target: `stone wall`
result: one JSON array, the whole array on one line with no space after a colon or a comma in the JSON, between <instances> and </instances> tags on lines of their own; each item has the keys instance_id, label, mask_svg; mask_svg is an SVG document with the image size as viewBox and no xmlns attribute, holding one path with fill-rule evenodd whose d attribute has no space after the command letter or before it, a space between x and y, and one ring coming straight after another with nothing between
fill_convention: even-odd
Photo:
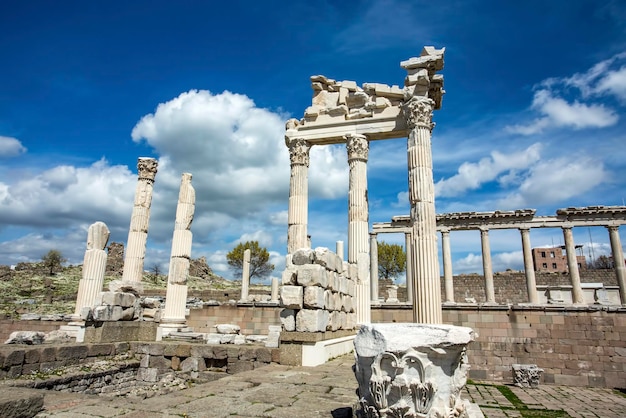
<instances>
[{"instance_id":1,"label":"stone wall","mask_svg":"<svg viewBox=\"0 0 626 418\"><path fill-rule=\"evenodd\" d=\"M268 334L268 325L280 325L279 308L275 306L259 306L249 305L239 306L235 304L224 304L213 306L204 306L203 308L190 310L190 315L187 320L187 325L193 328L195 332L203 332L201 333L215 332L214 326L218 324L234 324L239 326L241 334L246 335L251 335Z\"/></svg>"},{"instance_id":2,"label":"stone wall","mask_svg":"<svg viewBox=\"0 0 626 418\"><path fill-rule=\"evenodd\" d=\"M444 323L472 327L480 336L469 346L468 355L471 367L470 379L512 383L512 363L532 363L545 370L541 383L580 386L593 386L615 388L626 388L626 308L582 308L549 306L532 308L500 306L496 307L444 307L443 314ZM395 308L391 309L379 308L372 311L372 322L410 322L412 318L411 308Z\"/></svg>"}]
</instances>

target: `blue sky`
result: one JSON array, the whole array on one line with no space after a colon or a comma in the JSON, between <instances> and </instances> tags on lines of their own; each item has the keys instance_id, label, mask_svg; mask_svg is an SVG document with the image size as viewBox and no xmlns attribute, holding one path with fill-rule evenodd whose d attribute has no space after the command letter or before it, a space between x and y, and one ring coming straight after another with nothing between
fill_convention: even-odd
<instances>
[{"instance_id":1,"label":"blue sky","mask_svg":"<svg viewBox=\"0 0 626 418\"><path fill-rule=\"evenodd\" d=\"M51 248L60 249L73 264L82 262L88 224L101 220L111 228L111 241L126 242L136 179L136 161L139 156L153 156L161 161L155 184L146 265L167 265L181 172L192 172L197 195L193 257L206 256L212 269L230 279L224 256L239 240L257 239L270 249L279 270L285 262L289 159L283 139L284 121L291 117L301 118L311 99L310 75L322 74L334 79L402 85L405 74L398 63L420 53L422 46L446 47L444 75L446 93L441 110L436 112L432 143L438 212L532 208L540 215L551 215L564 206L622 205L626 196L626 5L620 1L441 1L263 2L137 1L110 1L4 1L0 10L0 264L37 260ZM310 230L314 246L334 247L335 240L347 240L347 167L345 147L313 147L310 174ZM391 216L408 213L405 138L372 143L368 166L371 222L388 221ZM494 270L522 269L521 243L518 231L497 231L491 234ZM479 233L452 233L451 237L455 272L481 272ZM604 228L575 229L575 240L597 256L611 251ZM560 245L563 239L560 230L532 230L532 246ZM385 241L403 243L403 236L388 235Z\"/></svg>"}]
</instances>

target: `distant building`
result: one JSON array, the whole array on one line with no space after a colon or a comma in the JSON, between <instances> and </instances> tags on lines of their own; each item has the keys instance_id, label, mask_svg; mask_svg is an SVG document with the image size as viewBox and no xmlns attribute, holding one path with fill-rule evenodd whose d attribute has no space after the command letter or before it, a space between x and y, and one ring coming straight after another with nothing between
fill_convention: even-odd
<instances>
[{"instance_id":1,"label":"distant building","mask_svg":"<svg viewBox=\"0 0 626 418\"><path fill-rule=\"evenodd\" d=\"M565 251L565 246L560 247L542 248L532 248L532 255L534 270L538 272L549 272L566 273L569 271ZM577 255L576 258L579 269L586 269L586 259L584 255ZM583 245L577 245L576 248L581 249Z\"/></svg>"}]
</instances>

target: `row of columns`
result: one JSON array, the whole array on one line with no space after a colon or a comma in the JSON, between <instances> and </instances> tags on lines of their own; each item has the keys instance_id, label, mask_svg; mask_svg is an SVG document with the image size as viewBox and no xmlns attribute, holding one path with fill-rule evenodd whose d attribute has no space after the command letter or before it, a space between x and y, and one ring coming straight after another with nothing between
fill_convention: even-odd
<instances>
[{"instance_id":1,"label":"row of columns","mask_svg":"<svg viewBox=\"0 0 626 418\"><path fill-rule=\"evenodd\" d=\"M575 305L584 303L579 271L575 251L575 245L571 226L562 226L568 266L572 290L572 300ZM529 303L534 304L539 302L536 286L536 281L530 239L530 228L519 228L521 235L524 266ZM606 226L609 233L613 259L616 260L615 265L616 276L619 287L620 301L622 305L626 305L626 266L618 260L624 260L623 252L619 235L619 227L615 225ZM485 279L485 298L487 304L496 304L495 296L488 227L480 228L484 281ZM449 229L441 230L445 299L445 303L454 303L454 297L452 263L450 246Z\"/></svg>"}]
</instances>

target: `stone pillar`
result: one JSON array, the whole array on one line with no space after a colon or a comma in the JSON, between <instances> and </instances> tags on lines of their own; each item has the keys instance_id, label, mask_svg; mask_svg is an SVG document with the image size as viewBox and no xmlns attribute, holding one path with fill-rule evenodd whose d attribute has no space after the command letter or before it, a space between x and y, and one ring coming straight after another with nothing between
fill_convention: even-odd
<instances>
[{"instance_id":1,"label":"stone pillar","mask_svg":"<svg viewBox=\"0 0 626 418\"><path fill-rule=\"evenodd\" d=\"M370 233L370 272L371 294L371 301L374 303L378 303L379 296L378 271L378 257L377 234L375 233Z\"/></svg>"},{"instance_id":2,"label":"stone pillar","mask_svg":"<svg viewBox=\"0 0 626 418\"><path fill-rule=\"evenodd\" d=\"M445 303L455 303L454 296L453 274L452 265L451 251L450 244L450 230L441 230L442 240L442 255L443 261L444 279L445 299Z\"/></svg>"},{"instance_id":3,"label":"stone pillar","mask_svg":"<svg viewBox=\"0 0 626 418\"><path fill-rule=\"evenodd\" d=\"M270 302L273 303L279 303L279 279L276 277L272 277L271 282L271 297Z\"/></svg>"},{"instance_id":4,"label":"stone pillar","mask_svg":"<svg viewBox=\"0 0 626 418\"><path fill-rule=\"evenodd\" d=\"M242 273L242 282L240 302L247 302L249 295L250 271L250 263L251 253L250 249L246 249L243 256Z\"/></svg>"},{"instance_id":5,"label":"stone pillar","mask_svg":"<svg viewBox=\"0 0 626 418\"><path fill-rule=\"evenodd\" d=\"M483 265L483 270L485 283L485 287L486 303L491 304L495 304L495 292L494 287L492 265L488 229L486 228L480 228L481 238L482 257Z\"/></svg>"},{"instance_id":6,"label":"stone pillar","mask_svg":"<svg viewBox=\"0 0 626 418\"><path fill-rule=\"evenodd\" d=\"M409 198L411 206L412 238L413 296L413 306L414 322L436 324L442 322L441 298L437 245L434 185L432 167L431 132L433 127L432 116L434 101L426 97L412 97L405 105L404 111L410 131L407 143L409 182Z\"/></svg>"},{"instance_id":7,"label":"stone pillar","mask_svg":"<svg viewBox=\"0 0 626 418\"><path fill-rule=\"evenodd\" d=\"M142 282L144 263L152 197L153 185L157 170L158 161L153 158L139 158L137 167L138 169L138 183L136 189L134 202L125 254L122 281Z\"/></svg>"},{"instance_id":8,"label":"stone pillar","mask_svg":"<svg viewBox=\"0 0 626 418\"><path fill-rule=\"evenodd\" d=\"M412 261L413 259L411 245L412 239L410 233L405 233L405 242L406 264L406 273L405 275L406 279L407 301L409 304L413 304L414 285L413 278L413 272Z\"/></svg>"},{"instance_id":9,"label":"stone pillar","mask_svg":"<svg viewBox=\"0 0 626 418\"><path fill-rule=\"evenodd\" d=\"M308 248L307 228L308 218L308 173L310 144L306 141L302 139L286 139L286 144L289 149L291 169L288 216L287 254L293 254L298 248Z\"/></svg>"},{"instance_id":10,"label":"stone pillar","mask_svg":"<svg viewBox=\"0 0 626 418\"><path fill-rule=\"evenodd\" d=\"M371 323L370 301L371 297L369 275L370 267L369 244L368 240L369 230L368 219L367 178L367 163L369 147L369 143L365 135L349 134L345 136L347 147L349 171L348 222L348 262L357 266L358 272L356 287L356 304L357 324Z\"/></svg>"},{"instance_id":11,"label":"stone pillar","mask_svg":"<svg viewBox=\"0 0 626 418\"><path fill-rule=\"evenodd\" d=\"M562 227L563 232L568 266L571 284L572 286L572 300L573 304L583 304L584 302L583 294L581 286L579 271L575 251L575 247L572 229L571 225Z\"/></svg>"},{"instance_id":12,"label":"stone pillar","mask_svg":"<svg viewBox=\"0 0 626 418\"><path fill-rule=\"evenodd\" d=\"M87 318L81 318L81 311L85 308L95 308L96 299L102 290L107 260L107 254L105 250L110 234L109 228L102 222L96 222L90 226L88 231L87 248L84 256L84 260L82 270L82 277L79 284L75 311L72 317L72 321L79 321Z\"/></svg>"},{"instance_id":13,"label":"stone pillar","mask_svg":"<svg viewBox=\"0 0 626 418\"><path fill-rule=\"evenodd\" d=\"M195 191L191 183L192 175L185 172L182 176L176 213L175 228L173 234L165 307L161 319L161 324L177 324L182 326L187 323L185 317L187 294L187 282L189 271L192 243L191 225L193 220L195 209Z\"/></svg>"},{"instance_id":14,"label":"stone pillar","mask_svg":"<svg viewBox=\"0 0 626 418\"><path fill-rule=\"evenodd\" d=\"M626 267L624 261L624 257L619 232L619 226L617 225L607 226L609 234L612 251L613 262L614 262L616 276L619 287L620 302L622 305L626 305Z\"/></svg>"},{"instance_id":15,"label":"stone pillar","mask_svg":"<svg viewBox=\"0 0 626 418\"><path fill-rule=\"evenodd\" d=\"M536 281L532 256L532 252L530 240L530 232L529 228L520 228L522 243L524 266L529 303L534 304L539 303L536 285Z\"/></svg>"},{"instance_id":16,"label":"stone pillar","mask_svg":"<svg viewBox=\"0 0 626 418\"><path fill-rule=\"evenodd\" d=\"M344 245L343 241L336 241L336 254L340 257L341 261L344 261Z\"/></svg>"}]
</instances>

